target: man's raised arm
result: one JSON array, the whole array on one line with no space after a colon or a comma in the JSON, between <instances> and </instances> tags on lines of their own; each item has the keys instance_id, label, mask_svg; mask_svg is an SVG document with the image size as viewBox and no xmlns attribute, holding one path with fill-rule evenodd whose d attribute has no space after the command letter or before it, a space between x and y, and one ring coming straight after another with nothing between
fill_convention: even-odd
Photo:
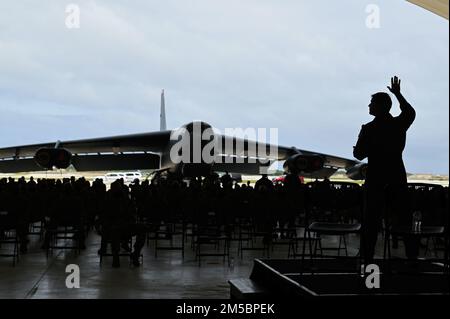
<instances>
[{"instance_id":1,"label":"man's raised arm","mask_svg":"<svg viewBox=\"0 0 450 319\"><path fill-rule=\"evenodd\" d=\"M401 93L401 80L396 76L393 78L391 78L391 87L388 86L389 91L394 94L399 102L400 106L401 113L399 117L402 121L403 122L406 129L408 129L410 125L414 122L416 114L415 110L414 109L408 102Z\"/></svg>"}]
</instances>

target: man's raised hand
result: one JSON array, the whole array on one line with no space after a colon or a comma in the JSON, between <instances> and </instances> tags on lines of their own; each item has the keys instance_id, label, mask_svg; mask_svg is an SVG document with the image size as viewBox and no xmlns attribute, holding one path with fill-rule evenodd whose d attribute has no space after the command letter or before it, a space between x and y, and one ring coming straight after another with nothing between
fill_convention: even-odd
<instances>
[{"instance_id":1,"label":"man's raised hand","mask_svg":"<svg viewBox=\"0 0 450 319\"><path fill-rule=\"evenodd\" d=\"M387 88L391 91L390 92L397 96L398 95L400 94L401 90L401 81L397 76L393 76L395 77L391 78L391 87L388 86Z\"/></svg>"}]
</instances>

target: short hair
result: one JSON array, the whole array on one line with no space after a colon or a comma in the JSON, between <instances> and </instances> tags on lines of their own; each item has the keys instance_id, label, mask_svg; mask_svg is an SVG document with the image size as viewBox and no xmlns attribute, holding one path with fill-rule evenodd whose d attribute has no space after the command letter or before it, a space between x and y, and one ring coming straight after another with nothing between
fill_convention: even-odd
<instances>
[{"instance_id":1,"label":"short hair","mask_svg":"<svg viewBox=\"0 0 450 319\"><path fill-rule=\"evenodd\" d=\"M392 106L392 100L389 94L384 92L379 92L372 95L372 97L373 101L376 103L377 107L384 109L388 113Z\"/></svg>"}]
</instances>

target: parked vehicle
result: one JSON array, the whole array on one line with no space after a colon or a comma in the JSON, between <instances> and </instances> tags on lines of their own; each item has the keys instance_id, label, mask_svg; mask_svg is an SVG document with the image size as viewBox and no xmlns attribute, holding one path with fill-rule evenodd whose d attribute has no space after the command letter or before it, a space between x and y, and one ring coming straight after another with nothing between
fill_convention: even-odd
<instances>
[{"instance_id":1,"label":"parked vehicle","mask_svg":"<svg viewBox=\"0 0 450 319\"><path fill-rule=\"evenodd\" d=\"M123 178L125 181L126 177L124 173L107 173L105 176L104 181L107 182L114 182L116 180Z\"/></svg>"},{"instance_id":2,"label":"parked vehicle","mask_svg":"<svg viewBox=\"0 0 450 319\"><path fill-rule=\"evenodd\" d=\"M139 172L128 172L124 173L125 176L124 181L127 182L132 182L137 179L141 180L142 178L142 174Z\"/></svg>"}]
</instances>

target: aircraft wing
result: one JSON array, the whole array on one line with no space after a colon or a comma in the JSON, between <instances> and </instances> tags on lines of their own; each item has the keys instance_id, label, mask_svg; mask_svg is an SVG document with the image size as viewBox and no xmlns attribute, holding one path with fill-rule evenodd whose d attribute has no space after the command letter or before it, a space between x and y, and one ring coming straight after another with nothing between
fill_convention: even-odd
<instances>
[{"instance_id":1,"label":"aircraft wing","mask_svg":"<svg viewBox=\"0 0 450 319\"><path fill-rule=\"evenodd\" d=\"M263 164L258 162L238 161L233 157L232 161L227 162L226 160L220 161L215 162L212 167L213 171L218 172L224 172L241 174L248 175L259 175L267 172L270 166L274 161Z\"/></svg>"},{"instance_id":2,"label":"aircraft wing","mask_svg":"<svg viewBox=\"0 0 450 319\"><path fill-rule=\"evenodd\" d=\"M295 147L289 147L265 143L256 142L245 139L226 136L224 135L221 142L222 148L224 154L248 157L265 158L274 161L283 161L296 154L311 155L316 155L321 156L324 160L324 166L329 168L344 169L348 169L362 163L356 160L350 159L337 156L325 154L323 153L299 149Z\"/></svg>"},{"instance_id":3,"label":"aircraft wing","mask_svg":"<svg viewBox=\"0 0 450 319\"><path fill-rule=\"evenodd\" d=\"M257 163L246 163L248 162L240 163L230 163L222 162L213 164L213 170L217 172L222 172L235 173L247 175L253 175L270 174L270 165L274 162L272 161L264 164L256 162ZM338 169L338 168L325 167L321 169L313 172L305 173L300 174L304 177L324 179L322 178L328 178L334 174Z\"/></svg>"},{"instance_id":4,"label":"aircraft wing","mask_svg":"<svg viewBox=\"0 0 450 319\"><path fill-rule=\"evenodd\" d=\"M0 149L0 171L5 173L35 171L45 170L33 161L37 151L42 148L53 149L57 147L69 151L71 155L71 163L77 171L150 169L160 169L160 154L164 152L169 144L172 130L147 133L79 140L9 147ZM360 162L331 155L272 144L258 143L247 139L218 135L222 144L221 153L214 163L213 170L247 174L260 174L274 162L287 160L296 154L320 156L324 162L323 168L314 172L301 175L320 178L331 176L339 168L348 169L357 166Z\"/></svg>"},{"instance_id":5,"label":"aircraft wing","mask_svg":"<svg viewBox=\"0 0 450 319\"><path fill-rule=\"evenodd\" d=\"M350 170L362 164L358 161L337 156L330 155L319 152L304 150L293 147L289 147L266 143L257 142L247 139L221 135L220 138L220 144L222 151L216 160L213 169L217 171L252 175L266 173L271 164L277 161L285 161L296 154L300 154L308 156L318 156L323 159L324 164L322 169L311 172L302 172L302 176L313 178L327 178L334 174L339 169Z\"/></svg>"},{"instance_id":6,"label":"aircraft wing","mask_svg":"<svg viewBox=\"0 0 450 319\"><path fill-rule=\"evenodd\" d=\"M161 131L148 133L136 134L108 137L67 141L59 141L59 147L67 149L73 154L104 153L139 152L160 152L167 143L170 138L170 131ZM11 158L18 158L33 157L39 148L54 148L58 141L51 143L36 144L4 148L0 148L0 159Z\"/></svg>"},{"instance_id":7,"label":"aircraft wing","mask_svg":"<svg viewBox=\"0 0 450 319\"><path fill-rule=\"evenodd\" d=\"M0 172L10 173L15 172L40 171L44 169L37 165L33 158L37 150L44 148L53 148L57 145L61 148L65 149L72 153L72 164L76 170L81 171L110 170L120 170L140 168L143 169L159 169L159 155L155 154L161 152L168 142L170 138L170 131L159 131L148 133L127 135L99 138L68 141L60 141L52 143L35 144L29 145L9 147L0 149Z\"/></svg>"}]
</instances>

